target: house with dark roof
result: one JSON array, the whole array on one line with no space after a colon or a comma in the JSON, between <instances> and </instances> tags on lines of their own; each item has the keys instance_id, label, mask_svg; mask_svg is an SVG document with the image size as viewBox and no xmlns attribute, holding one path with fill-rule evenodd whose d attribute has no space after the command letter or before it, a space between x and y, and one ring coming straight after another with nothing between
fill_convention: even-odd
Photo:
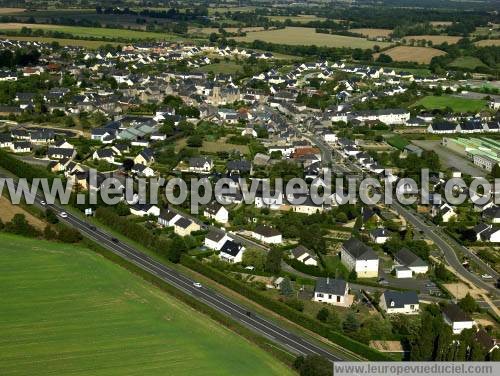
<instances>
[{"instance_id":1,"label":"house with dark roof","mask_svg":"<svg viewBox=\"0 0 500 376\"><path fill-rule=\"evenodd\" d=\"M442 310L443 318L446 323L451 326L454 334L459 334L465 329L471 329L475 324L472 318L466 313L457 305L453 303L446 305Z\"/></svg>"},{"instance_id":2,"label":"house with dark roof","mask_svg":"<svg viewBox=\"0 0 500 376\"><path fill-rule=\"evenodd\" d=\"M384 244L389 239L390 235L389 231L384 228L376 228L370 232L370 238L374 243L379 244Z\"/></svg>"},{"instance_id":3,"label":"house with dark roof","mask_svg":"<svg viewBox=\"0 0 500 376\"><path fill-rule=\"evenodd\" d=\"M303 263L306 265L314 266L318 266L318 261L317 256L313 253L315 252L311 251L302 245L298 245L298 246L291 250L290 256L294 259Z\"/></svg>"},{"instance_id":4,"label":"house with dark roof","mask_svg":"<svg viewBox=\"0 0 500 376\"><path fill-rule=\"evenodd\" d=\"M338 306L349 307L352 303L352 299L349 299L349 294L348 296L349 288L348 283L342 279L337 279L320 277L316 281L314 293L312 300L316 302L322 302Z\"/></svg>"},{"instance_id":5,"label":"house with dark roof","mask_svg":"<svg viewBox=\"0 0 500 376\"><path fill-rule=\"evenodd\" d=\"M248 174L252 174L253 171L251 162L247 160L232 160L227 163L227 173Z\"/></svg>"},{"instance_id":6,"label":"house with dark roof","mask_svg":"<svg viewBox=\"0 0 500 376\"><path fill-rule=\"evenodd\" d=\"M221 249L220 248L219 258L224 261L231 263L241 263L242 259L245 249L241 244L236 242L232 240L226 240Z\"/></svg>"},{"instance_id":7,"label":"house with dark roof","mask_svg":"<svg viewBox=\"0 0 500 376\"><path fill-rule=\"evenodd\" d=\"M49 159L59 160L66 159L73 159L76 155L76 150L73 148L71 148L49 147L47 151L47 155Z\"/></svg>"},{"instance_id":8,"label":"house with dark roof","mask_svg":"<svg viewBox=\"0 0 500 376\"><path fill-rule=\"evenodd\" d=\"M180 217L174 224L174 231L177 235L182 236L188 236L193 232L198 231L200 230L200 226L195 222L190 219L180 216Z\"/></svg>"},{"instance_id":9,"label":"house with dark roof","mask_svg":"<svg viewBox=\"0 0 500 376\"><path fill-rule=\"evenodd\" d=\"M141 151L134 159L134 163L136 164L151 165L155 160L153 151L150 149L146 148Z\"/></svg>"},{"instance_id":10,"label":"house with dark roof","mask_svg":"<svg viewBox=\"0 0 500 376\"><path fill-rule=\"evenodd\" d=\"M160 209L158 206L149 204L141 204L137 203L131 206L130 205L130 210L131 214L143 217L144 216L152 215L158 217L160 214Z\"/></svg>"},{"instance_id":11,"label":"house with dark roof","mask_svg":"<svg viewBox=\"0 0 500 376\"><path fill-rule=\"evenodd\" d=\"M191 172L202 173L207 173L211 171L214 165L212 159L208 157L193 157L188 160L189 167L189 171Z\"/></svg>"},{"instance_id":12,"label":"house with dark roof","mask_svg":"<svg viewBox=\"0 0 500 376\"><path fill-rule=\"evenodd\" d=\"M216 201L213 201L207 205L204 210L204 216L208 218L213 219L218 222L224 224L228 222L229 213L227 209L222 205Z\"/></svg>"},{"instance_id":13,"label":"house with dark roof","mask_svg":"<svg viewBox=\"0 0 500 376\"><path fill-rule=\"evenodd\" d=\"M415 274L424 274L428 272L428 264L415 254L406 247L398 251L395 257L395 263L400 266L403 266L409 269Z\"/></svg>"},{"instance_id":14,"label":"house with dark roof","mask_svg":"<svg viewBox=\"0 0 500 376\"><path fill-rule=\"evenodd\" d=\"M482 328L475 333L474 339L487 353L491 353L495 350L500 348L500 343L496 340L498 339L493 338Z\"/></svg>"},{"instance_id":15,"label":"house with dark roof","mask_svg":"<svg viewBox=\"0 0 500 376\"><path fill-rule=\"evenodd\" d=\"M220 250L227 240L233 240L223 231L221 231L211 230L205 237L204 243L205 247L206 247L213 250L218 251Z\"/></svg>"},{"instance_id":16,"label":"house with dark roof","mask_svg":"<svg viewBox=\"0 0 500 376\"><path fill-rule=\"evenodd\" d=\"M386 312L390 314L417 314L419 311L419 299L417 293L414 291L398 291L386 290L382 295L380 299L380 308Z\"/></svg>"},{"instance_id":17,"label":"house with dark roof","mask_svg":"<svg viewBox=\"0 0 500 376\"><path fill-rule=\"evenodd\" d=\"M271 227L264 225L257 225L255 229L251 232L251 236L256 239L264 243L269 244L278 244L282 243L282 234L277 230Z\"/></svg>"},{"instance_id":18,"label":"house with dark roof","mask_svg":"<svg viewBox=\"0 0 500 376\"><path fill-rule=\"evenodd\" d=\"M158 218L158 224L161 226L166 227L170 227L174 226L174 224L181 216L178 214L170 210L166 209L161 209Z\"/></svg>"},{"instance_id":19,"label":"house with dark roof","mask_svg":"<svg viewBox=\"0 0 500 376\"><path fill-rule=\"evenodd\" d=\"M341 246L341 261L350 271L354 270L359 278L369 278L378 277L379 259L377 255L372 248L368 246L356 238L350 238Z\"/></svg>"}]
</instances>

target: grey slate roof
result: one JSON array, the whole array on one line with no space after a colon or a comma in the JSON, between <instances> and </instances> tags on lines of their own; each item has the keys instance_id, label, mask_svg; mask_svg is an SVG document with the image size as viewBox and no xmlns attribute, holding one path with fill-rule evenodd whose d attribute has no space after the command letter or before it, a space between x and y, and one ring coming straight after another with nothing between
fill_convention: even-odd
<instances>
[{"instance_id":1,"label":"grey slate roof","mask_svg":"<svg viewBox=\"0 0 500 376\"><path fill-rule=\"evenodd\" d=\"M395 257L397 261L401 264L409 267L426 266L428 265L419 257L412 252L407 248L402 248L396 255Z\"/></svg>"},{"instance_id":2,"label":"grey slate roof","mask_svg":"<svg viewBox=\"0 0 500 376\"><path fill-rule=\"evenodd\" d=\"M417 294L415 291L392 291L388 290L383 293L385 300L386 304L388 308L404 308L405 305L412 304L418 304L419 302Z\"/></svg>"},{"instance_id":3,"label":"grey slate roof","mask_svg":"<svg viewBox=\"0 0 500 376\"><path fill-rule=\"evenodd\" d=\"M341 279L337 279L327 278L321 277L316 280L315 292L320 293L330 294L337 295L344 295L346 290L347 285L345 281Z\"/></svg>"},{"instance_id":4,"label":"grey slate roof","mask_svg":"<svg viewBox=\"0 0 500 376\"><path fill-rule=\"evenodd\" d=\"M368 246L356 238L351 238L342 245L346 252L350 254L354 259L359 260L374 260L378 259L377 254L373 251L371 247Z\"/></svg>"},{"instance_id":5,"label":"grey slate roof","mask_svg":"<svg viewBox=\"0 0 500 376\"><path fill-rule=\"evenodd\" d=\"M221 252L231 255L231 256L236 257L240 251L243 247L242 245L238 243L231 240L227 240L224 244L221 249Z\"/></svg>"}]
</instances>

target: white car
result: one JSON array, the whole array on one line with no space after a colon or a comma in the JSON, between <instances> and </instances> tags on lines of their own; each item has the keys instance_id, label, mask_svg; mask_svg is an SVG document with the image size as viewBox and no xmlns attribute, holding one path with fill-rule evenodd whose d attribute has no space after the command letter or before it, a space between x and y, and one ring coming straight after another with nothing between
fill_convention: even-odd
<instances>
[{"instance_id":1,"label":"white car","mask_svg":"<svg viewBox=\"0 0 500 376\"><path fill-rule=\"evenodd\" d=\"M68 216L66 212L62 212L58 215L62 218L67 218Z\"/></svg>"},{"instance_id":2,"label":"white car","mask_svg":"<svg viewBox=\"0 0 500 376\"><path fill-rule=\"evenodd\" d=\"M491 275L487 274L483 274L481 277L484 279L492 279L493 277Z\"/></svg>"},{"instance_id":3,"label":"white car","mask_svg":"<svg viewBox=\"0 0 500 376\"><path fill-rule=\"evenodd\" d=\"M47 205L46 204L46 202L42 200L41 202L40 200L40 204L43 206Z\"/></svg>"},{"instance_id":4,"label":"white car","mask_svg":"<svg viewBox=\"0 0 500 376\"><path fill-rule=\"evenodd\" d=\"M197 288L201 288L202 287L201 283L197 282L195 282L194 281L193 286Z\"/></svg>"}]
</instances>

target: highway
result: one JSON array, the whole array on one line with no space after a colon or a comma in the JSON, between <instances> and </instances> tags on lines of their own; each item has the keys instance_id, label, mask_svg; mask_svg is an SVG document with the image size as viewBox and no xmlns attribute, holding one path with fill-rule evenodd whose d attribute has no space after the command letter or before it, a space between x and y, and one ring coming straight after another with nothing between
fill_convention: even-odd
<instances>
[{"instance_id":1,"label":"highway","mask_svg":"<svg viewBox=\"0 0 500 376\"><path fill-rule=\"evenodd\" d=\"M75 216L70 213L66 212L66 216L62 219L61 214L64 210L57 205L43 205L41 196L37 195L34 202L41 208L51 208L59 217L60 221L80 231L82 235L92 240L121 257L176 288L215 309L223 314L244 325L258 334L262 335L283 346L293 353L302 355L313 354L320 355L331 361L347 360L310 341L299 335L286 330L255 313L225 297L213 290L204 286L199 287L195 286L196 281L157 261L127 244L114 239L112 235L103 231ZM0 179L7 176L0 175Z\"/></svg>"}]
</instances>

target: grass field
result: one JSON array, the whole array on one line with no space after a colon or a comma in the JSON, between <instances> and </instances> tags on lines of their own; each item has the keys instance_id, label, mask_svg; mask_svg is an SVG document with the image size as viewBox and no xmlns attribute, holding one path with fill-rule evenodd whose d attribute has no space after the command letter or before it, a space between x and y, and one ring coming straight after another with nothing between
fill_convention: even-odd
<instances>
[{"instance_id":1,"label":"grass field","mask_svg":"<svg viewBox=\"0 0 500 376\"><path fill-rule=\"evenodd\" d=\"M3 7L5 8L0 8L0 15L8 15L22 13L24 10L24 8L15 8Z\"/></svg>"},{"instance_id":2,"label":"grass field","mask_svg":"<svg viewBox=\"0 0 500 376\"><path fill-rule=\"evenodd\" d=\"M194 375L292 375L291 371L260 349L245 340L111 262L84 248L0 234L0 284L2 288L2 303L0 307L0 375L12 375Z\"/></svg>"},{"instance_id":3,"label":"grass field","mask_svg":"<svg viewBox=\"0 0 500 376\"><path fill-rule=\"evenodd\" d=\"M363 38L359 38L346 36L316 33L315 29L298 27L287 27L283 29L253 32L249 33L244 37L238 37L234 39L238 41L251 42L255 40L260 40L266 42L293 45L313 45L331 47L335 47L368 48L372 48L375 44L385 48L391 44L384 42L375 42L369 41Z\"/></svg>"},{"instance_id":4,"label":"grass field","mask_svg":"<svg viewBox=\"0 0 500 376\"><path fill-rule=\"evenodd\" d=\"M203 145L200 149L200 151L209 153L226 152L230 152L236 150L243 154L250 154L249 149L247 145L242 145L230 144L225 142L215 141L203 141Z\"/></svg>"},{"instance_id":5,"label":"grass field","mask_svg":"<svg viewBox=\"0 0 500 376\"><path fill-rule=\"evenodd\" d=\"M234 74L241 70L241 64L239 64L232 62L222 62L220 63L216 63L203 66L197 69L198 71L205 72L212 72L215 74Z\"/></svg>"},{"instance_id":6,"label":"grass field","mask_svg":"<svg viewBox=\"0 0 500 376\"><path fill-rule=\"evenodd\" d=\"M486 40L482 40L475 42L475 46L476 45L480 47L491 46L500 46L500 39L488 39Z\"/></svg>"},{"instance_id":7,"label":"grass field","mask_svg":"<svg viewBox=\"0 0 500 376\"><path fill-rule=\"evenodd\" d=\"M431 59L435 56L445 55L445 52L433 48L421 47L398 46L393 48L386 50L382 53L389 55L394 61L405 61L421 63L426 64L430 63ZM375 57L378 55L376 53Z\"/></svg>"},{"instance_id":8,"label":"grass field","mask_svg":"<svg viewBox=\"0 0 500 376\"><path fill-rule=\"evenodd\" d=\"M391 34L393 30L389 29L368 28L355 28L353 29L349 29L350 32L361 34L369 38L383 37L387 37Z\"/></svg>"},{"instance_id":9,"label":"grass field","mask_svg":"<svg viewBox=\"0 0 500 376\"><path fill-rule=\"evenodd\" d=\"M449 44L454 44L458 42L458 41L463 38L458 36L436 35L412 35L408 36L403 37L406 41L415 40L422 40L431 41L433 44L438 45L443 43L446 42Z\"/></svg>"},{"instance_id":10,"label":"grass field","mask_svg":"<svg viewBox=\"0 0 500 376\"><path fill-rule=\"evenodd\" d=\"M0 31L10 31L14 30L19 31L24 27L30 28L34 30L38 29L58 31L60 32L67 33L83 38L87 37L100 38L114 38L137 39L173 40L181 39L180 37L172 34L141 31L124 29L100 28L73 26L68 26L45 24L35 24L13 23L4 23L0 25Z\"/></svg>"},{"instance_id":11,"label":"grass field","mask_svg":"<svg viewBox=\"0 0 500 376\"><path fill-rule=\"evenodd\" d=\"M427 96L423 98L416 102L413 106L421 105L422 106L429 110L436 109L444 109L449 106L454 112L478 112L486 107L486 101L481 99L473 99L456 97L445 95L441 96Z\"/></svg>"},{"instance_id":12,"label":"grass field","mask_svg":"<svg viewBox=\"0 0 500 376\"><path fill-rule=\"evenodd\" d=\"M470 69L474 69L478 67L485 67L486 65L479 59L475 57L469 56L465 56L463 57L459 57L454 60L450 65L451 67L462 68Z\"/></svg>"},{"instance_id":13,"label":"grass field","mask_svg":"<svg viewBox=\"0 0 500 376\"><path fill-rule=\"evenodd\" d=\"M391 137L386 140L388 144L400 150L404 150L404 149L410 142L406 139L398 135L394 135L396 136Z\"/></svg>"},{"instance_id":14,"label":"grass field","mask_svg":"<svg viewBox=\"0 0 500 376\"><path fill-rule=\"evenodd\" d=\"M25 215L27 221L36 228L42 232L45 227L45 223L25 210L19 205L13 205L10 200L5 197L0 195L0 207L1 219L4 223L8 222L17 214L21 214Z\"/></svg>"},{"instance_id":15,"label":"grass field","mask_svg":"<svg viewBox=\"0 0 500 376\"><path fill-rule=\"evenodd\" d=\"M289 19L294 22L303 23L307 23L313 21L323 21L327 19L323 17L319 17L315 15L298 15L296 16L267 16L268 19L272 21L276 21L283 22Z\"/></svg>"}]
</instances>

